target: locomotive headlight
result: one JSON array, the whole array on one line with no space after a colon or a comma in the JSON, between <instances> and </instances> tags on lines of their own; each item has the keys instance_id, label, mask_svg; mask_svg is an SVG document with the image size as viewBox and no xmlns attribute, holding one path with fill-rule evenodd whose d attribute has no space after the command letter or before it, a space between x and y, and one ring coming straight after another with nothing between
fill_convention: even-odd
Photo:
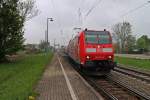
<instances>
[{"instance_id":1,"label":"locomotive headlight","mask_svg":"<svg viewBox=\"0 0 150 100\"><path fill-rule=\"evenodd\" d=\"M88 59L91 57L87 56L85 57Z\"/></svg>"},{"instance_id":2,"label":"locomotive headlight","mask_svg":"<svg viewBox=\"0 0 150 100\"><path fill-rule=\"evenodd\" d=\"M113 56L108 56L109 59L113 58L111 57Z\"/></svg>"}]
</instances>

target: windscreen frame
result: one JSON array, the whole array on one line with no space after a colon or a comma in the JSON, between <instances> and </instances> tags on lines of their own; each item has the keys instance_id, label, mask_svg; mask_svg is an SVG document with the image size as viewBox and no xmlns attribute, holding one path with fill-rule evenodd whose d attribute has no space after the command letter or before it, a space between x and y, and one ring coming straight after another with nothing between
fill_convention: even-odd
<instances>
[{"instance_id":1,"label":"windscreen frame","mask_svg":"<svg viewBox=\"0 0 150 100\"><path fill-rule=\"evenodd\" d=\"M85 42L86 44L111 44L112 43L112 39L111 39L110 33L108 31L85 31L84 33L85 33ZM106 43L100 43L99 39L100 40L100 35L106 35L107 36L108 35L108 40L110 41ZM86 37L87 35L96 35L97 36L97 39L95 40L95 42L92 41L92 42L87 42L87 38ZM92 42L93 42L93 43Z\"/></svg>"}]
</instances>

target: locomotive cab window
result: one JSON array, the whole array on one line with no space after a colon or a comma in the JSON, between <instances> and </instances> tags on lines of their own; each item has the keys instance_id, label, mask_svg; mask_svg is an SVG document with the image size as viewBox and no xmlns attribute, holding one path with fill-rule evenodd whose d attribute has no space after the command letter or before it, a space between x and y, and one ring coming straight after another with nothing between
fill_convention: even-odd
<instances>
[{"instance_id":1,"label":"locomotive cab window","mask_svg":"<svg viewBox=\"0 0 150 100\"><path fill-rule=\"evenodd\" d=\"M109 34L100 34L98 35L99 37L98 43L101 44L107 44L111 43L110 37Z\"/></svg>"},{"instance_id":2,"label":"locomotive cab window","mask_svg":"<svg viewBox=\"0 0 150 100\"><path fill-rule=\"evenodd\" d=\"M97 39L97 35L88 34L84 36L87 36L85 37L86 39L86 43L98 43Z\"/></svg>"},{"instance_id":3,"label":"locomotive cab window","mask_svg":"<svg viewBox=\"0 0 150 100\"><path fill-rule=\"evenodd\" d=\"M86 43L90 43L101 44L107 44L111 43L110 36L108 32L106 31L86 31L85 34L85 39Z\"/></svg>"}]
</instances>

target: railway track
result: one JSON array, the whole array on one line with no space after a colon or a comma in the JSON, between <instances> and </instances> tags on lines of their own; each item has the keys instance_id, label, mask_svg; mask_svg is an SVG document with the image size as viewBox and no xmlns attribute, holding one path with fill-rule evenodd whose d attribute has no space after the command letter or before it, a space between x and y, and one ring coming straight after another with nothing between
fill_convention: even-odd
<instances>
[{"instance_id":1,"label":"railway track","mask_svg":"<svg viewBox=\"0 0 150 100\"><path fill-rule=\"evenodd\" d=\"M76 67L77 65L73 63L69 63L75 68L75 70L79 72L85 80L87 80L88 83L92 86L102 95L107 99L105 100L150 100L150 96L146 95L145 94L141 92L136 90L133 88L129 86L125 83L122 82L118 80L114 80L111 78L111 74L105 77L94 77L88 76L84 73L82 72Z\"/></svg>"},{"instance_id":2,"label":"railway track","mask_svg":"<svg viewBox=\"0 0 150 100\"><path fill-rule=\"evenodd\" d=\"M131 76L137 79L139 79L148 83L150 83L150 74L146 73L145 73L131 69L123 67L118 66L114 68L114 71L127 75Z\"/></svg>"},{"instance_id":3,"label":"railway track","mask_svg":"<svg viewBox=\"0 0 150 100\"><path fill-rule=\"evenodd\" d=\"M146 95L141 92L136 90L129 86L124 83L121 82L117 80L113 80L112 81L111 76L107 76L106 78L97 78L93 77L95 78L91 77L93 78L90 77L90 78L86 76L83 76L95 89L107 99L110 100L150 100L150 97Z\"/></svg>"},{"instance_id":4,"label":"railway track","mask_svg":"<svg viewBox=\"0 0 150 100\"><path fill-rule=\"evenodd\" d=\"M93 79L87 79L90 84L98 90L98 93L99 91L101 95L102 93L104 97L109 100L140 100L138 97L126 91L126 90L112 82L107 79L95 79L91 78Z\"/></svg>"},{"instance_id":5,"label":"railway track","mask_svg":"<svg viewBox=\"0 0 150 100\"><path fill-rule=\"evenodd\" d=\"M114 83L118 86L119 86L127 91L137 97L141 100L150 100L150 96L145 94L145 93L142 92L137 90L130 86L125 83L127 82L123 82L118 80L113 80L110 75L106 77L108 78L107 79ZM122 99L121 98L121 100L122 100ZM129 99L128 98L128 100L129 100ZM131 100L132 100L132 99L131 98Z\"/></svg>"},{"instance_id":6,"label":"railway track","mask_svg":"<svg viewBox=\"0 0 150 100\"><path fill-rule=\"evenodd\" d=\"M89 83L90 84L101 94L107 99L105 100L150 100L150 96L145 94L144 93L137 90L130 86L129 86L124 82L122 82L118 80L114 80L111 78L111 74L106 76L107 77L99 77L93 76L95 77L87 76L85 73L81 72L77 67L75 68Z\"/></svg>"}]
</instances>

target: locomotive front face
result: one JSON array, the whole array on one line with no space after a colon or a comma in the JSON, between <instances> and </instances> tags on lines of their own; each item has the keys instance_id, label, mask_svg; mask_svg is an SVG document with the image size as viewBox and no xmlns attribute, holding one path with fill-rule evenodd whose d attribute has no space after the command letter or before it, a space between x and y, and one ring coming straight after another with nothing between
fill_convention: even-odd
<instances>
[{"instance_id":1,"label":"locomotive front face","mask_svg":"<svg viewBox=\"0 0 150 100\"><path fill-rule=\"evenodd\" d=\"M114 55L112 54L114 54L112 46L112 39L109 32L107 31L85 31L85 57L86 61L96 61L109 60L113 61Z\"/></svg>"},{"instance_id":2,"label":"locomotive front face","mask_svg":"<svg viewBox=\"0 0 150 100\"><path fill-rule=\"evenodd\" d=\"M81 32L70 41L68 47L68 53L69 57L75 61L76 63L80 64L80 68L83 70L83 69L92 71L96 71L100 72L101 71L105 73L106 71L106 73L110 72L110 70L114 68L115 64L113 60L114 58L114 52L112 44L112 39L109 32L107 31L96 31L86 30Z\"/></svg>"}]
</instances>

